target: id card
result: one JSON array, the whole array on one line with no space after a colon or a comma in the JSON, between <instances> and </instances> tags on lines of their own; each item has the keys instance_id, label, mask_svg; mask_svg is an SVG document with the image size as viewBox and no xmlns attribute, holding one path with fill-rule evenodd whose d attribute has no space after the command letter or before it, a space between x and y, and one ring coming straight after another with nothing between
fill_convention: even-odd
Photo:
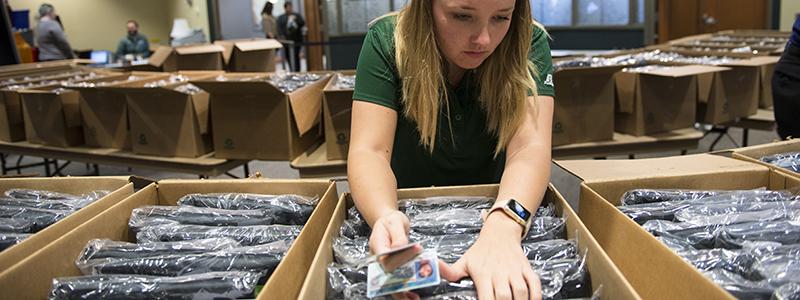
<instances>
[{"instance_id":1,"label":"id card","mask_svg":"<svg viewBox=\"0 0 800 300\"><path fill-rule=\"evenodd\" d=\"M438 285L440 282L440 276L438 266L438 258L435 250L424 251L412 260L399 267L390 273L385 273L379 262L373 262L368 265L367 292L367 296L370 298L423 288Z\"/></svg>"}]
</instances>

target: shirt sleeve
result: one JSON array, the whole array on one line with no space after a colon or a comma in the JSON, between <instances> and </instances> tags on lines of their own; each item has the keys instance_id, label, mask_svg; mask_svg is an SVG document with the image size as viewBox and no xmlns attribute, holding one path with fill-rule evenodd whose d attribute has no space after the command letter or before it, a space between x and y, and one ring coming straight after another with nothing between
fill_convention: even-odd
<instances>
[{"instance_id":1,"label":"shirt sleeve","mask_svg":"<svg viewBox=\"0 0 800 300\"><path fill-rule=\"evenodd\" d=\"M551 52L548 41L548 37L543 29L535 26L533 33L530 51L528 57L529 61L533 62L536 68L537 74L533 75L536 84L538 95L555 97L555 93L553 77L553 70Z\"/></svg>"},{"instance_id":2,"label":"shirt sleeve","mask_svg":"<svg viewBox=\"0 0 800 300\"><path fill-rule=\"evenodd\" d=\"M375 24L368 32L362 47L357 64L356 76L356 80L353 97L357 101L363 101L372 103L387 107L395 110L399 110L397 89L399 85L393 51L389 42L393 37L381 36L382 34L377 28L379 24Z\"/></svg>"}]
</instances>

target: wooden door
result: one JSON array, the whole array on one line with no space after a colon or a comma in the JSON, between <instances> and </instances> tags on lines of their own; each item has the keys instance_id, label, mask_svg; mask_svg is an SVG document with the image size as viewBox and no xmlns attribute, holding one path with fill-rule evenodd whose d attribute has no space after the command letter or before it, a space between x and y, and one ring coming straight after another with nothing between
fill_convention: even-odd
<instances>
[{"instance_id":1,"label":"wooden door","mask_svg":"<svg viewBox=\"0 0 800 300\"><path fill-rule=\"evenodd\" d=\"M738 29L766 29L767 24L768 0L659 0L657 8L660 21L658 25L659 43L664 43L671 40L691 35L716 32L721 30Z\"/></svg>"}]
</instances>

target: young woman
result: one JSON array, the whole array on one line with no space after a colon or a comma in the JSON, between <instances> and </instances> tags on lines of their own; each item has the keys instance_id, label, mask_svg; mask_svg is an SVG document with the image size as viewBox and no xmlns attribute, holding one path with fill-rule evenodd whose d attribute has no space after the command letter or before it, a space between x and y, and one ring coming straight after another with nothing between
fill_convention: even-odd
<instances>
[{"instance_id":1,"label":"young woman","mask_svg":"<svg viewBox=\"0 0 800 300\"><path fill-rule=\"evenodd\" d=\"M493 183L501 183L495 207L502 207L514 200L531 213L538 208L549 179L551 154L551 133L554 95L551 60L546 31L531 19L529 0L411 0L400 13L380 18L371 24L359 58L354 96L348 170L350 186L357 206L373 229L370 239L371 251L378 253L408 243L409 218L397 210L396 188ZM504 211L492 209L486 218L477 242L452 266L439 263L443 278L453 281L469 276L475 282L479 299L536 299L541 297L540 281L519 246L525 228Z\"/></svg>"}]
</instances>

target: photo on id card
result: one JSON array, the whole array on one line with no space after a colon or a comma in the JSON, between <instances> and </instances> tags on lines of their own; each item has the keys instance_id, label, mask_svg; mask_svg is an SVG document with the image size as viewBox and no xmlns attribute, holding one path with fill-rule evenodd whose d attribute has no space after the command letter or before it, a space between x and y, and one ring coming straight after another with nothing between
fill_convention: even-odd
<instances>
[{"instance_id":1,"label":"photo on id card","mask_svg":"<svg viewBox=\"0 0 800 300\"><path fill-rule=\"evenodd\" d=\"M440 282L440 276L438 266L438 259L435 251L424 251L417 257L387 274L377 262L371 263L368 268L367 296L370 298L418 289L426 287L438 285Z\"/></svg>"}]
</instances>

